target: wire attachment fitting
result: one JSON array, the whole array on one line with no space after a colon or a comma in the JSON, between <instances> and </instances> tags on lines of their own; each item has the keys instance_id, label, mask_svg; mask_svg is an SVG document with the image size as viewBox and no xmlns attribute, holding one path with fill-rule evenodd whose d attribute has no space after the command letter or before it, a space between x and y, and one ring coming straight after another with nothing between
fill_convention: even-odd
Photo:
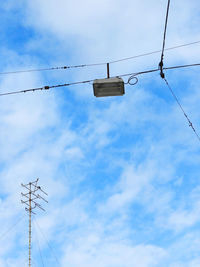
<instances>
[{"instance_id":1,"label":"wire attachment fitting","mask_svg":"<svg viewBox=\"0 0 200 267\"><path fill-rule=\"evenodd\" d=\"M138 83L138 79L135 75L131 75L128 79L128 81L124 84L127 84L132 85L132 86L137 84ZM133 83L132 80L135 80Z\"/></svg>"},{"instance_id":2,"label":"wire attachment fitting","mask_svg":"<svg viewBox=\"0 0 200 267\"><path fill-rule=\"evenodd\" d=\"M161 60L159 64L160 74L161 78L164 79L165 77L165 75L163 71L163 61Z\"/></svg>"}]
</instances>

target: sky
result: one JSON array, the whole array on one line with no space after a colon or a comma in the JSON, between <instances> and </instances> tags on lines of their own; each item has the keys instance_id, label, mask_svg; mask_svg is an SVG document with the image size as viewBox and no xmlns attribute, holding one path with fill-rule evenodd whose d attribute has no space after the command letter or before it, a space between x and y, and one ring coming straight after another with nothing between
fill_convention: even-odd
<instances>
[{"instance_id":1,"label":"sky","mask_svg":"<svg viewBox=\"0 0 200 267\"><path fill-rule=\"evenodd\" d=\"M32 266L89 267L200 267L200 143L158 72L139 76L137 85L125 85L125 95L118 97L96 98L93 94L92 83L0 97L0 267L14 267L28 266L28 216L21 202L22 183L28 183L39 178L39 186L48 193L48 204L41 203L46 211L37 210L32 222ZM11 74L1 74L4 72L106 62L150 52L162 49L162 44L167 0L84 0L56 0L6 0L1 3L0 30L0 93L106 77L106 66L102 66ZM200 20L200 6L198 0L171 0L166 40L166 48L200 40L199 26ZM200 134L200 114L199 67L165 71L165 76L195 128L196 132ZM109 65L111 77L157 68L160 60L160 53L150 55ZM200 62L200 43L164 52L164 67ZM129 77L123 77L126 83Z\"/></svg>"}]
</instances>

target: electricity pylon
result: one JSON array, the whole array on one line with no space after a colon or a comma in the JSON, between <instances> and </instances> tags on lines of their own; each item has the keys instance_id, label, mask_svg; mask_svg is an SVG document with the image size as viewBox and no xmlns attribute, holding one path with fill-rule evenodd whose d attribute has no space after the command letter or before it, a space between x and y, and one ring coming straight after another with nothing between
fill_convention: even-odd
<instances>
[{"instance_id":1,"label":"electricity pylon","mask_svg":"<svg viewBox=\"0 0 200 267\"><path fill-rule=\"evenodd\" d=\"M39 200L43 200L47 203L49 202L43 197L39 194L39 192L42 193L47 196L48 194L44 191L41 188L38 184L39 178L37 178L37 180L33 182L29 182L28 184L22 184L20 185L29 191L26 193L21 193L22 197L24 197L25 200L21 200L22 203L26 205L25 208L26 212L27 210L29 214L29 267L31 267L31 243L32 223L32 214L36 214L36 213L32 211L37 208L37 207L44 211L45 211L42 206L38 203Z\"/></svg>"}]
</instances>

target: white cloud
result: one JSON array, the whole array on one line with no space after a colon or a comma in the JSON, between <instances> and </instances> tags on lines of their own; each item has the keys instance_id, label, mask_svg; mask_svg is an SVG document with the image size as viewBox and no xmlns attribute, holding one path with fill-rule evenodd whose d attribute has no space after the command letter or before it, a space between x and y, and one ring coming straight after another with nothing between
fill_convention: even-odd
<instances>
[{"instance_id":1,"label":"white cloud","mask_svg":"<svg viewBox=\"0 0 200 267\"><path fill-rule=\"evenodd\" d=\"M166 6L162 2L154 1L150 2L146 0L142 2L137 0L133 2L127 1L93 1L89 0L84 2L84 4L79 1L67 1L62 0L58 1L50 0L52 1L28 1L27 18L29 24L32 25L42 32L47 31L52 33L60 39L68 43L72 42L79 37L79 46L73 52L75 57L81 57L85 60L96 61L101 61L124 57L147 51L156 50L161 46L162 41ZM167 44L172 45L188 41L192 41L199 38L198 27L195 23L197 17L198 1L194 1L190 6L185 2L179 1L172 4L170 12L169 24L167 36ZM178 56L189 60L194 50L194 49L180 50ZM144 58L138 66L144 66L145 61L147 66L147 58ZM176 51L171 58L171 60L177 59ZM148 58L149 64L152 64L151 58ZM76 50L81 49L82 55ZM131 65L134 66L134 62L130 62ZM193 30L191 37L191 26Z\"/></svg>"},{"instance_id":2,"label":"white cloud","mask_svg":"<svg viewBox=\"0 0 200 267\"><path fill-rule=\"evenodd\" d=\"M106 267L110 266L114 267L115 266L139 266L143 267L152 266L158 266L160 260L166 255L165 251L157 247L153 246L148 246L143 245L132 247L126 244L108 243L104 242L104 244L102 247L95 244L99 239L93 238L88 245L88 240L83 240L86 241L87 246L83 244L76 244L76 248L67 249L66 253L66 257L64 258L63 265L65 267L66 263L70 266L78 266L80 265L89 267L94 265L99 267L102 266L106 266Z\"/></svg>"}]
</instances>

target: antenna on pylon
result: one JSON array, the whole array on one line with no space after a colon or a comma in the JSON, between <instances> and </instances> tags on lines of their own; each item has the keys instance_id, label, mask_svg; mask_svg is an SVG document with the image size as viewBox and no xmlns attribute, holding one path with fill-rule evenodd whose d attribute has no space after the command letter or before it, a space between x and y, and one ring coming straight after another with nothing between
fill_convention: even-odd
<instances>
[{"instance_id":1,"label":"antenna on pylon","mask_svg":"<svg viewBox=\"0 0 200 267\"><path fill-rule=\"evenodd\" d=\"M31 242L32 224L32 214L36 214L35 211L33 212L36 208L40 208L41 210L45 211L44 209L39 202L39 200L43 201L47 203L49 202L44 198L44 195L48 196L48 194L43 190L41 188L38 184L39 178L37 178L36 181L30 182L27 184L22 184L20 185L26 189L26 193L21 193L21 194L24 199L22 199L20 203L25 204L25 210L28 212L29 216L29 267L31 267ZM42 192L43 196L40 195Z\"/></svg>"}]
</instances>

